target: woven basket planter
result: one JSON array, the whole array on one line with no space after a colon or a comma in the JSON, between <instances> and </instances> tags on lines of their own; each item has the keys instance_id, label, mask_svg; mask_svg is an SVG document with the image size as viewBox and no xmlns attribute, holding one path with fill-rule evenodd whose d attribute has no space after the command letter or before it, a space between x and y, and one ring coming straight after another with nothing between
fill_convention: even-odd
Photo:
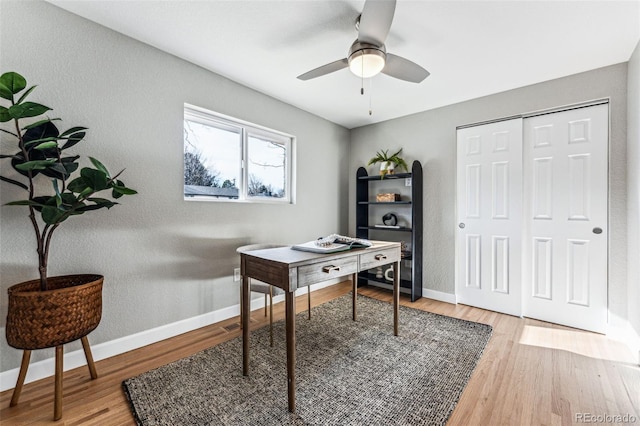
<instances>
[{"instance_id":1,"label":"woven basket planter","mask_svg":"<svg viewBox=\"0 0 640 426\"><path fill-rule=\"evenodd\" d=\"M40 281L36 280L25 282L11 286L8 290L9 299L6 329L6 336L8 344L16 349L30 350L56 347L79 339L85 336L97 327L100 321L102 312L102 294L103 276L86 274L62 276L48 278L49 291L39 291Z\"/></svg>"}]
</instances>

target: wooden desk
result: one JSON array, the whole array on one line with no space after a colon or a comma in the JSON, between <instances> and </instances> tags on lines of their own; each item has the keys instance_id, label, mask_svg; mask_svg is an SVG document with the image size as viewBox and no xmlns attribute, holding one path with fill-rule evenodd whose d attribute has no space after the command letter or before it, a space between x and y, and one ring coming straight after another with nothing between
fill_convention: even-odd
<instances>
[{"instance_id":1,"label":"wooden desk","mask_svg":"<svg viewBox=\"0 0 640 426\"><path fill-rule=\"evenodd\" d=\"M380 266L393 263L394 279L393 287L394 335L398 336L398 313L401 251L400 243L374 241L372 248L356 249L330 254L320 254L294 250L287 247L250 251L241 254L242 296L243 313L242 317L243 335L243 375L249 375L249 333L250 301L249 278L254 278L285 290L286 345L287 361L288 407L290 412L295 412L295 368L296 360L295 337L295 292L298 288L335 278L351 275L352 283L352 319L356 321L357 281L357 273Z\"/></svg>"}]
</instances>

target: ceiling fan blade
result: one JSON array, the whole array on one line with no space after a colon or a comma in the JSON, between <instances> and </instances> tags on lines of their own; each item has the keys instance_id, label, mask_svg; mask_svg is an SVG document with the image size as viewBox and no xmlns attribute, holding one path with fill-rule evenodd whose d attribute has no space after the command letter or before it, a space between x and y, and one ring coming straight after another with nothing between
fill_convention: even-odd
<instances>
[{"instance_id":1,"label":"ceiling fan blade","mask_svg":"<svg viewBox=\"0 0 640 426\"><path fill-rule=\"evenodd\" d=\"M347 57L343 59L326 64L310 71L300 75L297 78L304 81L308 80L328 74L348 67L348 62Z\"/></svg>"},{"instance_id":2,"label":"ceiling fan blade","mask_svg":"<svg viewBox=\"0 0 640 426\"><path fill-rule=\"evenodd\" d=\"M386 64L381 72L392 77L406 81L417 83L421 82L431 74L419 65L402 57L388 53L386 55Z\"/></svg>"},{"instance_id":3,"label":"ceiling fan blade","mask_svg":"<svg viewBox=\"0 0 640 426\"><path fill-rule=\"evenodd\" d=\"M390 29L395 11L396 4L396 0L367 0L364 5L360 18L358 40L362 42L368 43L380 46L384 44Z\"/></svg>"}]
</instances>

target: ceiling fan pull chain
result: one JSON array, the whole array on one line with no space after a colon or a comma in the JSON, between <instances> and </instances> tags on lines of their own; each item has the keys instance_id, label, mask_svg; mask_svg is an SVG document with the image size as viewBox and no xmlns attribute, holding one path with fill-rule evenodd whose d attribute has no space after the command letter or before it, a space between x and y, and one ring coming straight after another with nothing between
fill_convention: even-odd
<instances>
[{"instance_id":1,"label":"ceiling fan pull chain","mask_svg":"<svg viewBox=\"0 0 640 426\"><path fill-rule=\"evenodd\" d=\"M370 98L369 103L369 114L371 117L372 113L372 78L370 78L369 81L370 86L369 89L369 94Z\"/></svg>"},{"instance_id":2,"label":"ceiling fan pull chain","mask_svg":"<svg viewBox=\"0 0 640 426\"><path fill-rule=\"evenodd\" d=\"M364 95L364 61L365 60L361 61L362 66L361 79L361 95Z\"/></svg>"}]
</instances>

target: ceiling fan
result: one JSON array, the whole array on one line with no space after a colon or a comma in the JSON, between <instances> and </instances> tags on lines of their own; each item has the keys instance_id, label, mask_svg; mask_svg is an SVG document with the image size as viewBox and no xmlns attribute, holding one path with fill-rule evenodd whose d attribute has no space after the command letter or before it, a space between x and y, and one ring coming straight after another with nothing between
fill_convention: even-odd
<instances>
[{"instance_id":1,"label":"ceiling fan","mask_svg":"<svg viewBox=\"0 0 640 426\"><path fill-rule=\"evenodd\" d=\"M419 65L407 59L387 52L384 44L390 29L396 6L396 0L366 0L361 14L356 21L356 29L358 33L358 37L350 47L347 58L341 59L322 66L300 75L296 78L304 81L312 79L349 67L353 73L362 78L370 78L381 72L392 77L409 82L418 83L422 82L430 73Z\"/></svg>"}]
</instances>

